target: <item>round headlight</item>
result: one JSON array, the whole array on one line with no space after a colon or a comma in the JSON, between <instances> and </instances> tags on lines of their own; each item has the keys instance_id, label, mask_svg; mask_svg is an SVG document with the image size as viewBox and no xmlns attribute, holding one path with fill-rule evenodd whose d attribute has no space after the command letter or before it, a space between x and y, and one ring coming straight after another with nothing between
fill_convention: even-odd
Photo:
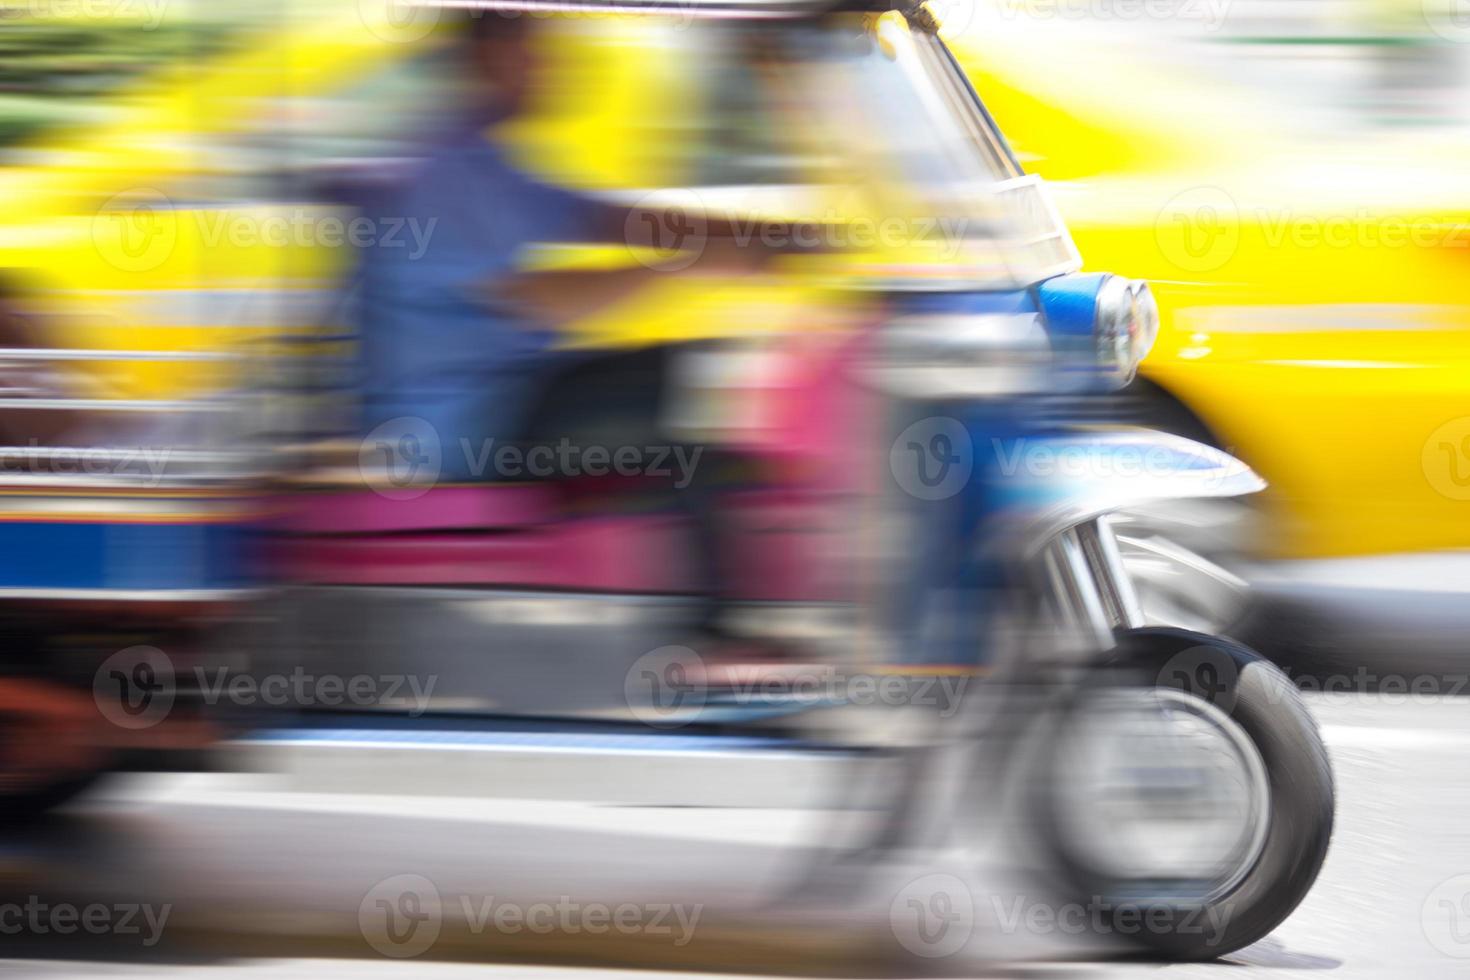
<instances>
[{"instance_id":1,"label":"round headlight","mask_svg":"<svg viewBox=\"0 0 1470 980\"><path fill-rule=\"evenodd\" d=\"M1114 372L1122 385L1131 380L1139 363L1152 347L1157 335L1159 318L1157 305L1146 283L1110 275L1097 292L1094 336L1099 363L1104 369Z\"/></svg>"}]
</instances>

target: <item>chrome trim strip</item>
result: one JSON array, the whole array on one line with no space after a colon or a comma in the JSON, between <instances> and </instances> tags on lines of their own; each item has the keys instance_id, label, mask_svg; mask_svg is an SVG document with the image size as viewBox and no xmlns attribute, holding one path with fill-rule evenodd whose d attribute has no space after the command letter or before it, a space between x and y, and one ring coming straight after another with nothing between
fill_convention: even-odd
<instances>
[{"instance_id":1,"label":"chrome trim strip","mask_svg":"<svg viewBox=\"0 0 1470 980\"><path fill-rule=\"evenodd\" d=\"M1131 578L1121 558L1116 535L1110 515L1103 515L1093 521L1079 526L1078 530L1087 549L1101 591L1109 606L1115 625L1125 629L1140 628L1145 625L1145 618Z\"/></svg>"},{"instance_id":2,"label":"chrome trim strip","mask_svg":"<svg viewBox=\"0 0 1470 980\"><path fill-rule=\"evenodd\" d=\"M511 10L559 13L638 14L672 16L679 18L771 19L799 19L832 7L831 3L809 2L803 3L790 0L680 0L674 3L667 0L404 0L408 6L473 10Z\"/></svg>"},{"instance_id":3,"label":"chrome trim strip","mask_svg":"<svg viewBox=\"0 0 1470 980\"><path fill-rule=\"evenodd\" d=\"M73 522L82 521L102 523L124 520L131 522L141 518L177 518L183 515L213 523L230 518L242 519L252 513L240 501L227 499L155 498L101 498L82 496L0 496L0 524L15 518L51 518Z\"/></svg>"},{"instance_id":4,"label":"chrome trim strip","mask_svg":"<svg viewBox=\"0 0 1470 980\"><path fill-rule=\"evenodd\" d=\"M243 355L225 352L205 351L176 351L118 350L79 348L0 348L0 362L11 361L33 361L52 362L75 361L89 362L132 361L157 362L228 361L245 359Z\"/></svg>"},{"instance_id":5,"label":"chrome trim strip","mask_svg":"<svg viewBox=\"0 0 1470 980\"><path fill-rule=\"evenodd\" d=\"M1097 645L1093 649L1100 652L1111 649L1115 644L1112 626L1098 582L1091 565L1088 561L1082 541L1076 529L1072 528L1061 533L1055 540L1056 569L1060 575L1077 628L1090 634Z\"/></svg>"},{"instance_id":6,"label":"chrome trim strip","mask_svg":"<svg viewBox=\"0 0 1470 980\"><path fill-rule=\"evenodd\" d=\"M106 601L137 603L154 603L244 601L263 597L268 591L261 589L201 589L141 590L21 588L0 588L0 602L8 600Z\"/></svg>"},{"instance_id":7,"label":"chrome trim strip","mask_svg":"<svg viewBox=\"0 0 1470 980\"><path fill-rule=\"evenodd\" d=\"M163 447L8 446L0 445L0 460L11 458L39 459L111 460L125 462L142 459L162 457L166 461L202 463L221 462L236 462L258 458L258 454L224 450L203 450Z\"/></svg>"},{"instance_id":8,"label":"chrome trim strip","mask_svg":"<svg viewBox=\"0 0 1470 980\"><path fill-rule=\"evenodd\" d=\"M0 409L41 410L57 410L146 413L153 412L197 412L206 413L235 411L239 406L217 401L147 400L70 398L0 398Z\"/></svg>"},{"instance_id":9,"label":"chrome trim strip","mask_svg":"<svg viewBox=\"0 0 1470 980\"><path fill-rule=\"evenodd\" d=\"M105 328L125 329L135 325L168 328L216 328L299 331L316 329L333 321L332 312L344 301L343 291L306 285L294 287L276 278L253 287L232 286L201 289L75 289L55 291L48 299L26 305L27 312L38 319L62 317Z\"/></svg>"}]
</instances>

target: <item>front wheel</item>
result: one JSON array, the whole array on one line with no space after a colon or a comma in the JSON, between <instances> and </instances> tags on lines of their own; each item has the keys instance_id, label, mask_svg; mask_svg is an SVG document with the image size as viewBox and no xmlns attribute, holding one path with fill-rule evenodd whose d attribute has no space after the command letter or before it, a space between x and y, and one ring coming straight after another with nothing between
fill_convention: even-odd
<instances>
[{"instance_id":1,"label":"front wheel","mask_svg":"<svg viewBox=\"0 0 1470 980\"><path fill-rule=\"evenodd\" d=\"M1093 909L1090 918L1103 931L1142 944L1175 959L1212 959L1260 940L1285 919L1309 891L1326 856L1334 817L1334 787L1325 746L1299 695L1282 672L1249 649L1230 640L1176 629L1139 629L1122 634L1116 656L1082 692L1060 723L1040 781L1039 822L1045 842L1070 891Z\"/></svg>"}]
</instances>

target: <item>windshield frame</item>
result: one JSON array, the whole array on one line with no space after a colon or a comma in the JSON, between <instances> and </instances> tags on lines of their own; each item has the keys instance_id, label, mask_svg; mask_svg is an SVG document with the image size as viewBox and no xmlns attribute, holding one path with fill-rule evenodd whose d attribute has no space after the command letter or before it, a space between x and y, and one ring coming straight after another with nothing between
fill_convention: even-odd
<instances>
[{"instance_id":1,"label":"windshield frame","mask_svg":"<svg viewBox=\"0 0 1470 980\"><path fill-rule=\"evenodd\" d=\"M1008 171L1008 179L1023 177L1026 173L1007 140L962 66L938 33L936 22L931 18L905 15L911 28L924 41L919 50L933 55L940 62L935 66L938 78L946 82L947 93L956 105L959 114L988 155Z\"/></svg>"}]
</instances>

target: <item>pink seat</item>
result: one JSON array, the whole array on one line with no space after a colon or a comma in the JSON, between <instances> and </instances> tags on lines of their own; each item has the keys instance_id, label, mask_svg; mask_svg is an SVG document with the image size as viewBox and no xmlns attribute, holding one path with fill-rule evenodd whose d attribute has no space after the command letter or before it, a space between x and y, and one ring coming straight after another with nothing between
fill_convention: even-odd
<instances>
[{"instance_id":1,"label":"pink seat","mask_svg":"<svg viewBox=\"0 0 1470 980\"><path fill-rule=\"evenodd\" d=\"M538 528L494 534L413 533L390 535L345 535L309 538L284 537L275 543L273 558L287 581L315 584L484 587L497 586L625 593L672 593L688 591L691 583L684 529L678 519L662 515L572 520L544 525Z\"/></svg>"},{"instance_id":2,"label":"pink seat","mask_svg":"<svg viewBox=\"0 0 1470 980\"><path fill-rule=\"evenodd\" d=\"M433 488L413 499L393 500L370 490L335 490L295 495L273 526L278 531L307 534L369 534L414 531L441 531L461 529L504 529L537 525L554 515L554 491L549 487L530 485L451 485Z\"/></svg>"},{"instance_id":3,"label":"pink seat","mask_svg":"<svg viewBox=\"0 0 1470 980\"><path fill-rule=\"evenodd\" d=\"M312 584L487 587L500 586L636 593L681 593L695 589L686 519L676 514L626 515L554 520L554 488L530 486L436 488L414 500L392 501L368 491L343 491L301 495L273 526L286 534L274 543L272 560L285 580ZM726 503L731 537L727 543L736 599L830 601L850 597L854 584L839 557L845 530L831 527L834 497L824 492L756 491L734 492Z\"/></svg>"}]
</instances>

